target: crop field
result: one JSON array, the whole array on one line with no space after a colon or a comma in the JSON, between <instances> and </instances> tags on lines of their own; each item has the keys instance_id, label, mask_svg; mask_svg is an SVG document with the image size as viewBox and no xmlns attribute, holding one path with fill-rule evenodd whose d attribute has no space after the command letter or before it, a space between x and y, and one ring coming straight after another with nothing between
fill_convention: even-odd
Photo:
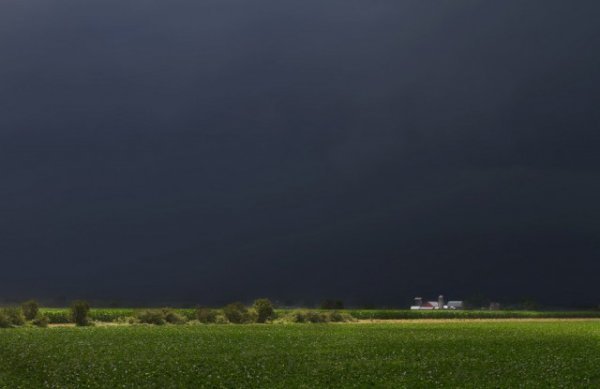
<instances>
[{"instance_id":1,"label":"crop field","mask_svg":"<svg viewBox=\"0 0 600 389\"><path fill-rule=\"evenodd\" d=\"M367 323L323 324L220 325L116 326L34 328L26 327L0 330L0 388L194 388L201 387L306 388L325 387L434 388L439 387L462 388L547 388L600 387L600 320L556 320L552 321L455 322L371 324Z\"/></svg>"}]
</instances>

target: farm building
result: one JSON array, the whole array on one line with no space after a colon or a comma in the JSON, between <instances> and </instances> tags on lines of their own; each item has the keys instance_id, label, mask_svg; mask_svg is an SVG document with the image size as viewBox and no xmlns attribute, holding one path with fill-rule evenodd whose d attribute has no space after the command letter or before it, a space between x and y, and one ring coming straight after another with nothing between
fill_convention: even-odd
<instances>
[{"instance_id":1,"label":"farm building","mask_svg":"<svg viewBox=\"0 0 600 389\"><path fill-rule=\"evenodd\" d=\"M463 301L448 301L447 305L447 309L464 309L464 305Z\"/></svg>"},{"instance_id":2,"label":"farm building","mask_svg":"<svg viewBox=\"0 0 600 389\"><path fill-rule=\"evenodd\" d=\"M464 307L463 301L449 301L446 303L443 295L440 295L437 301L429 301L425 300L421 297L416 297L414 304L409 308L412 310L424 310L447 309L463 309Z\"/></svg>"}]
</instances>

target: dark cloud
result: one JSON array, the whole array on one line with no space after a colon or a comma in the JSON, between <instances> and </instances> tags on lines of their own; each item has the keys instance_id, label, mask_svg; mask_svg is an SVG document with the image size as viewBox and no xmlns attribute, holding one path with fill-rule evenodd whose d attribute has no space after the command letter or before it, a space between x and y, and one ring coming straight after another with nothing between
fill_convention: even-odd
<instances>
[{"instance_id":1,"label":"dark cloud","mask_svg":"<svg viewBox=\"0 0 600 389\"><path fill-rule=\"evenodd\" d=\"M600 28L596 19L600 7L590 0L567 5L560 1L449 2L391 1L169 1L11 1L0 5L0 222L1 294L11 297L79 296L130 301L191 300L209 304L264 295L306 302L334 296L360 303L402 304L415 293L443 293L457 298L480 292L501 300L532 296L551 304L597 303L597 258L600 253L599 109Z\"/></svg>"}]
</instances>

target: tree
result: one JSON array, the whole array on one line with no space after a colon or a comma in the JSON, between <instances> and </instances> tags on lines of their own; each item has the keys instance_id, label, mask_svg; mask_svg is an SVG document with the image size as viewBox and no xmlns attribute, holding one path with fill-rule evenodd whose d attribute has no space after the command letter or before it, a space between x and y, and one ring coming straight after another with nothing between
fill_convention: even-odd
<instances>
[{"instance_id":1,"label":"tree","mask_svg":"<svg viewBox=\"0 0 600 389\"><path fill-rule=\"evenodd\" d=\"M28 300L21 305L22 310L26 320L31 321L35 319L38 315L39 311L39 304L34 300Z\"/></svg>"},{"instance_id":2,"label":"tree","mask_svg":"<svg viewBox=\"0 0 600 389\"><path fill-rule=\"evenodd\" d=\"M249 316L247 309L241 302L236 302L227 305L223 308L223 312L228 321L235 324L239 324L243 323L247 321Z\"/></svg>"},{"instance_id":3,"label":"tree","mask_svg":"<svg viewBox=\"0 0 600 389\"><path fill-rule=\"evenodd\" d=\"M71 318L74 323L78 326L86 326L90 324L89 315L90 305L85 301L81 300L77 300L72 303L70 308L71 314Z\"/></svg>"},{"instance_id":4,"label":"tree","mask_svg":"<svg viewBox=\"0 0 600 389\"><path fill-rule=\"evenodd\" d=\"M263 323L274 316L274 311L273 306L270 300L265 298L261 298L254 301L253 307L257 314L257 323Z\"/></svg>"}]
</instances>

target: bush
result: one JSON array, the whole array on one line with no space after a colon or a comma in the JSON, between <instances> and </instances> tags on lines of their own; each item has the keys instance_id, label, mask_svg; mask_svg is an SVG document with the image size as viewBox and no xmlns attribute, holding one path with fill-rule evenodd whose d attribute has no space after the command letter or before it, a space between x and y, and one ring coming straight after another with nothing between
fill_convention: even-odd
<instances>
[{"instance_id":1,"label":"bush","mask_svg":"<svg viewBox=\"0 0 600 389\"><path fill-rule=\"evenodd\" d=\"M237 302L226 305L223 309L223 312L225 316L230 323L239 324L245 323L249 321L250 317L248 311L244 305L240 302Z\"/></svg>"},{"instance_id":2,"label":"bush","mask_svg":"<svg viewBox=\"0 0 600 389\"><path fill-rule=\"evenodd\" d=\"M87 326L91 324L89 317L90 305L85 301L81 300L77 300L71 303L70 309L71 315L71 320L78 326Z\"/></svg>"},{"instance_id":3,"label":"bush","mask_svg":"<svg viewBox=\"0 0 600 389\"><path fill-rule=\"evenodd\" d=\"M327 313L313 311L299 310L298 311L294 311L284 315L277 319L277 322L284 323L327 323L329 316Z\"/></svg>"},{"instance_id":4,"label":"bush","mask_svg":"<svg viewBox=\"0 0 600 389\"><path fill-rule=\"evenodd\" d=\"M12 327L12 325L9 319L6 314L2 311L0 311L0 328L7 328Z\"/></svg>"},{"instance_id":5,"label":"bush","mask_svg":"<svg viewBox=\"0 0 600 389\"><path fill-rule=\"evenodd\" d=\"M336 311L330 312L325 312L301 310L297 310L296 311L292 311L280 315L274 322L277 323L316 323L339 322L357 321L351 314Z\"/></svg>"},{"instance_id":6,"label":"bush","mask_svg":"<svg viewBox=\"0 0 600 389\"><path fill-rule=\"evenodd\" d=\"M187 321L185 317L179 314L173 310L169 308L163 308L162 311L164 318L164 319L167 323L174 324L183 324Z\"/></svg>"},{"instance_id":7,"label":"bush","mask_svg":"<svg viewBox=\"0 0 600 389\"><path fill-rule=\"evenodd\" d=\"M306 321L312 323L323 323L327 322L327 318L326 314L318 312L313 311L309 311L305 313Z\"/></svg>"},{"instance_id":8,"label":"bush","mask_svg":"<svg viewBox=\"0 0 600 389\"><path fill-rule=\"evenodd\" d=\"M274 318L274 311L273 306L270 300L265 298L255 300L253 307L257 315L256 321L259 323L264 323L268 320Z\"/></svg>"},{"instance_id":9,"label":"bush","mask_svg":"<svg viewBox=\"0 0 600 389\"><path fill-rule=\"evenodd\" d=\"M247 315L245 316L244 323L256 323L258 319L258 315L256 311L252 308L253 309L249 309Z\"/></svg>"},{"instance_id":10,"label":"bush","mask_svg":"<svg viewBox=\"0 0 600 389\"><path fill-rule=\"evenodd\" d=\"M48 316L37 313L39 314L32 320L32 324L35 326L42 328L46 328L48 326L49 322Z\"/></svg>"},{"instance_id":11,"label":"bush","mask_svg":"<svg viewBox=\"0 0 600 389\"><path fill-rule=\"evenodd\" d=\"M292 315L292 321L298 323L304 323L307 321L306 316L303 312L294 312Z\"/></svg>"},{"instance_id":12,"label":"bush","mask_svg":"<svg viewBox=\"0 0 600 389\"><path fill-rule=\"evenodd\" d=\"M164 313L160 310L146 310L138 313L137 318L141 324L142 323L157 325L164 325L166 321L165 322L165 317Z\"/></svg>"},{"instance_id":13,"label":"bush","mask_svg":"<svg viewBox=\"0 0 600 389\"><path fill-rule=\"evenodd\" d=\"M333 322L343 322L356 321L356 319L351 315L347 313L342 313L337 311L333 311L333 312L328 313L328 321Z\"/></svg>"},{"instance_id":14,"label":"bush","mask_svg":"<svg viewBox=\"0 0 600 389\"><path fill-rule=\"evenodd\" d=\"M137 322L141 323L157 325L163 325L167 323L172 324L186 324L187 318L170 308L164 308L158 309L144 310L138 313L135 318L128 319L128 323L134 324Z\"/></svg>"},{"instance_id":15,"label":"bush","mask_svg":"<svg viewBox=\"0 0 600 389\"><path fill-rule=\"evenodd\" d=\"M217 318L217 315L215 311L209 308L201 307L199 307L196 311L196 318L200 323L204 323L206 324L211 323L215 323Z\"/></svg>"},{"instance_id":16,"label":"bush","mask_svg":"<svg viewBox=\"0 0 600 389\"><path fill-rule=\"evenodd\" d=\"M7 320L9 324L9 326L21 326L25 324L25 318L20 308L12 307L8 307L10 308L4 308L2 311Z\"/></svg>"},{"instance_id":17,"label":"bush","mask_svg":"<svg viewBox=\"0 0 600 389\"><path fill-rule=\"evenodd\" d=\"M24 316L26 320L30 321L34 320L38 316L39 310L39 304L34 300L30 300L25 302L21 305L21 306Z\"/></svg>"},{"instance_id":18,"label":"bush","mask_svg":"<svg viewBox=\"0 0 600 389\"><path fill-rule=\"evenodd\" d=\"M343 316L339 312L335 311L328 313L328 317L329 321L334 322L341 322L345 321Z\"/></svg>"}]
</instances>

